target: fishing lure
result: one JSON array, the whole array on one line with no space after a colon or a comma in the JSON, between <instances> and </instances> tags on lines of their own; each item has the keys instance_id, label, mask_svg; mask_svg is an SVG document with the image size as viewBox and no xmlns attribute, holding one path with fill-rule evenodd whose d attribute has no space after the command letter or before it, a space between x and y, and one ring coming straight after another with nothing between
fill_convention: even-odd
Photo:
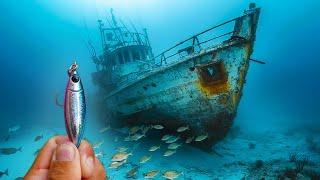
<instances>
[{"instance_id":1,"label":"fishing lure","mask_svg":"<svg viewBox=\"0 0 320 180\"><path fill-rule=\"evenodd\" d=\"M75 61L74 65L73 63L68 70L68 75L69 77L68 82L66 87L64 103L64 111L65 125L68 136L70 140L71 141L72 141L78 148L80 144L83 136L85 125L86 107L84 90L82 84L80 77L77 72L78 66Z\"/></svg>"}]
</instances>

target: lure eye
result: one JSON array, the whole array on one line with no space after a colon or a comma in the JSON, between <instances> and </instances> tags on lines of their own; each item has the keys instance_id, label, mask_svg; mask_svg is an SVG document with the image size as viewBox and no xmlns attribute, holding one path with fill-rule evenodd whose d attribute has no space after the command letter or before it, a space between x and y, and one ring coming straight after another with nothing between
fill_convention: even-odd
<instances>
[{"instance_id":1,"label":"lure eye","mask_svg":"<svg viewBox=\"0 0 320 180\"><path fill-rule=\"evenodd\" d=\"M79 78L80 80L79 76L75 75L74 74L71 78L72 82L75 83L79 82Z\"/></svg>"}]
</instances>

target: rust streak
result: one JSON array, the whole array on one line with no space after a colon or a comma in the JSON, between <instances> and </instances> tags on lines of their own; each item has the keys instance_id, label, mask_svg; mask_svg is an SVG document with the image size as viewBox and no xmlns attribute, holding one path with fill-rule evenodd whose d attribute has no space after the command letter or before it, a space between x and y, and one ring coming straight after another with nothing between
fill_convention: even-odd
<instances>
[{"instance_id":1,"label":"rust streak","mask_svg":"<svg viewBox=\"0 0 320 180\"><path fill-rule=\"evenodd\" d=\"M232 96L234 108L237 108L237 106L240 100L242 93L243 86L245 82L245 79L247 72L249 64L249 58L252 52L252 50L251 43L247 43L245 46L245 55L244 60L245 58L244 64L239 71L239 77L237 81L237 91L233 92L233 96Z\"/></svg>"},{"instance_id":2,"label":"rust streak","mask_svg":"<svg viewBox=\"0 0 320 180\"><path fill-rule=\"evenodd\" d=\"M196 82L198 88L199 88L201 92L207 95L211 95L210 96L220 93L228 91L229 87L229 84L227 83L215 84L211 85L207 85L201 82L201 80L199 80L198 82L197 80L197 84Z\"/></svg>"},{"instance_id":3,"label":"rust streak","mask_svg":"<svg viewBox=\"0 0 320 180\"><path fill-rule=\"evenodd\" d=\"M205 74L202 74L201 70L198 70L199 74L199 80L195 82L200 91L206 95L210 95L211 96L220 93L225 92L229 90L229 86L227 74L223 63L219 63L218 67L220 71L219 76L220 76L218 79L211 82L206 81L205 78L207 78Z\"/></svg>"}]
</instances>

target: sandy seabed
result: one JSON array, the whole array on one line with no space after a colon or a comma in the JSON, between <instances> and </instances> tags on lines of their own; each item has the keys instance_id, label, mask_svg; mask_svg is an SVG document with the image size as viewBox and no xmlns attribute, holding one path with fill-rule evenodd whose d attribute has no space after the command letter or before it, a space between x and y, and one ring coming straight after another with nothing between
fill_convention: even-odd
<instances>
[{"instance_id":1,"label":"sandy seabed","mask_svg":"<svg viewBox=\"0 0 320 180\"><path fill-rule=\"evenodd\" d=\"M86 129L86 138L93 144L97 144L101 141L101 145L95 149L96 154L100 154L98 158L103 162L108 175L109 179L113 180L124 179L144 179L144 173L153 170L158 170L161 172L153 179L163 179L162 174L166 171L171 170L175 170L183 173L176 179L193 179L197 180L216 179L320 179L320 134L307 134L299 131L275 132L270 131L261 133L249 134L243 131L238 127L233 127L227 137L222 141L213 146L214 151L211 153L204 152L187 144L182 140L176 142L182 144L172 156L166 157L162 155L167 149L167 144L156 138L144 137L137 141L131 142L124 141L127 129L117 130L111 129L99 134L100 127L90 127ZM32 163L35 156L35 152L51 137L57 134L64 134L64 129L54 128L50 127L46 128L34 126L30 127L23 127L15 133L11 134L9 140L5 140L7 134L3 134L1 139L0 148L5 148L12 147L17 148L22 147L22 151L11 155L0 155L0 171L4 171L8 168L9 176L3 175L0 179L9 179L11 180L24 175ZM128 147L127 151L133 153L127 160L127 162L118 168L114 169L108 168L112 157L117 151L117 147ZM147 163L139 163L140 158L144 155L152 157ZM160 145L160 149L153 152L148 151L150 147L155 145ZM38 141L34 141L35 137L43 134L43 138ZM128 172L134 168L138 171L128 176Z\"/></svg>"}]
</instances>

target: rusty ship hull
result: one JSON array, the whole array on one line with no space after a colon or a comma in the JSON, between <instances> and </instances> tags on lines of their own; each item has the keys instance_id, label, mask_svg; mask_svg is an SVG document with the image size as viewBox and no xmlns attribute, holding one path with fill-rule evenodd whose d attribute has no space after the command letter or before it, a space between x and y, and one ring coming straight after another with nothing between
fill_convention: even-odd
<instances>
[{"instance_id":1,"label":"rusty ship hull","mask_svg":"<svg viewBox=\"0 0 320 180\"><path fill-rule=\"evenodd\" d=\"M127 125L131 126L139 124L150 125L160 124L164 126L166 132L176 132L176 129L181 126L187 126L191 129L181 134L182 138L207 134L208 138L201 142L194 142L194 144L204 147L208 146L225 136L233 121L236 115L238 105L241 97L246 75L247 73L255 39L255 35L260 9L255 8L248 11L242 16L233 20L235 24L230 38L214 46L190 53L189 55L179 60L169 64L153 68L139 75L133 80L123 83L115 89L106 94L103 104L108 119L112 126L119 127Z\"/></svg>"}]
</instances>

